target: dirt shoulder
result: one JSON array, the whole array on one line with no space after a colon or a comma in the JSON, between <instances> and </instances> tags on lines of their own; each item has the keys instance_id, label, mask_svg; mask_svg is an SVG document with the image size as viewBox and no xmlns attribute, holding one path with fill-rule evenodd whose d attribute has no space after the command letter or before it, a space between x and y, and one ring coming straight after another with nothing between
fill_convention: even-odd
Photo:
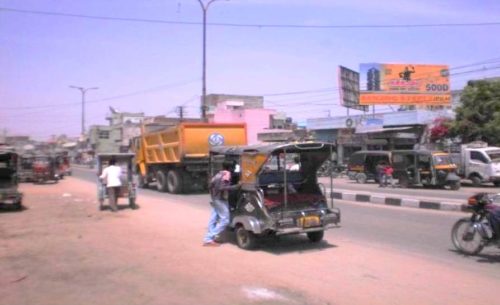
<instances>
[{"instance_id":1,"label":"dirt shoulder","mask_svg":"<svg viewBox=\"0 0 500 305\"><path fill-rule=\"evenodd\" d=\"M496 299L491 292L498 286L499 282L405 253L396 252L373 245L357 244L355 240L331 239L319 244L310 244L305 236L282 237L278 242L268 239L258 251L242 251L230 242L218 248L201 247L201 243L208 218L208 209L200 209L186 203L189 197L180 196L163 199L145 195L137 199L141 209L131 210L125 207L118 213L97 210L95 184L69 177L54 185L22 184L27 209L21 212L0 213L0 304L192 304L451 304L494 304Z\"/></svg>"}]
</instances>

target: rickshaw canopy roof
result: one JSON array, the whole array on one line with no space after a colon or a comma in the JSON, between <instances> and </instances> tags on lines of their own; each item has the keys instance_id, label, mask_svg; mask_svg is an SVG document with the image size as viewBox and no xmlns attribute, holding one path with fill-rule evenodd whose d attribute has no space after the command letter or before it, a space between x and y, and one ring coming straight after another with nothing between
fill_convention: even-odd
<instances>
[{"instance_id":1,"label":"rickshaw canopy roof","mask_svg":"<svg viewBox=\"0 0 500 305\"><path fill-rule=\"evenodd\" d=\"M234 155L252 154L253 153L264 154L268 155L279 151L295 152L315 150L330 150L330 148L334 146L333 144L321 142L299 142L295 143L271 143L259 144L243 146L220 146L212 147L210 150L211 153L219 154Z\"/></svg>"}]
</instances>

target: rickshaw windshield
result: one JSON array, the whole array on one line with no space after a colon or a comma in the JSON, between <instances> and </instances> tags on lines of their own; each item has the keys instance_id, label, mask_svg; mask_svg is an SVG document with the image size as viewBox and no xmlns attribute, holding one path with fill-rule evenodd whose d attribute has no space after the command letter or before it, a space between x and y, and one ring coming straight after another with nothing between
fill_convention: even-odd
<instances>
[{"instance_id":1,"label":"rickshaw windshield","mask_svg":"<svg viewBox=\"0 0 500 305\"><path fill-rule=\"evenodd\" d=\"M433 160L435 165L448 165L453 163L449 155L433 155Z\"/></svg>"}]
</instances>

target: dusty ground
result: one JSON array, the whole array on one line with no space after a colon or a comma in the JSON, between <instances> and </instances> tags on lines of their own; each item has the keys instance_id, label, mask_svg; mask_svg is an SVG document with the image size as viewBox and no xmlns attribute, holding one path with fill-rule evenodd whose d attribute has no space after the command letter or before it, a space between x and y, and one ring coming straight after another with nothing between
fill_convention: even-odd
<instances>
[{"instance_id":1,"label":"dusty ground","mask_svg":"<svg viewBox=\"0 0 500 305\"><path fill-rule=\"evenodd\" d=\"M209 211L186 203L189 197L179 196L168 200L142 196L138 201L141 208L137 210L123 209L118 213L97 210L95 185L70 177L54 185L40 185L22 184L27 209L21 212L0 213L0 305L31 304L295 304L499 304L494 294L500 283L495 279L455 269L428 259L377 245L369 245L346 239L330 239L318 245L309 243L304 235L283 238L278 242L269 239L258 251L242 251L230 242L218 248L204 248L201 244Z\"/></svg>"}]
</instances>

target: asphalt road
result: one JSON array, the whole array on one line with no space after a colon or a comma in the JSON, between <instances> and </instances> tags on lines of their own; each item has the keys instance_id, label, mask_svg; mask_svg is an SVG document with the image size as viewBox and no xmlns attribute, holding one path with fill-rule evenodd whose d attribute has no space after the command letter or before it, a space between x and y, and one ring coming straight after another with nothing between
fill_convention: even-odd
<instances>
[{"instance_id":1,"label":"asphalt road","mask_svg":"<svg viewBox=\"0 0 500 305\"><path fill-rule=\"evenodd\" d=\"M462 187L458 190L439 189L439 188L434 189L419 187L405 189L399 188L380 188L377 183L371 182L360 184L345 177L343 178L337 178L333 179L333 188L337 189L368 192L373 193L399 195L417 196L418 197L447 199L454 201L464 201L473 194L480 192L491 192L500 193L500 188L494 186L489 184L485 184L480 187L472 187L472 185L466 183L462 183ZM322 177L318 180L326 186L330 186L330 179L326 177Z\"/></svg>"},{"instance_id":2,"label":"asphalt road","mask_svg":"<svg viewBox=\"0 0 500 305\"><path fill-rule=\"evenodd\" d=\"M431 211L397 207L377 206L340 200L336 200L334 204L342 210L341 228L328 231L326 235L329 241L335 243L335 239L339 237L361 241L390 250L401 251L413 255L442 263L455 265L459 269L463 269L483 275L487 275L500 279L500 249L495 247L486 248L478 257L466 257L454 251L450 238L450 232L454 222L468 214L457 212ZM208 194L180 195L175 195L157 192L156 190L140 190L139 195L143 193L156 198L177 199L182 196L185 202L200 209L209 211ZM89 181L96 181L95 173L86 169L74 169L74 176ZM414 193L415 196L423 193L423 191L413 190L402 190ZM432 190L433 195L436 191L447 194L453 191L439 190ZM385 188L378 191L385 192ZM141 204L140 197L137 203Z\"/></svg>"}]
</instances>

